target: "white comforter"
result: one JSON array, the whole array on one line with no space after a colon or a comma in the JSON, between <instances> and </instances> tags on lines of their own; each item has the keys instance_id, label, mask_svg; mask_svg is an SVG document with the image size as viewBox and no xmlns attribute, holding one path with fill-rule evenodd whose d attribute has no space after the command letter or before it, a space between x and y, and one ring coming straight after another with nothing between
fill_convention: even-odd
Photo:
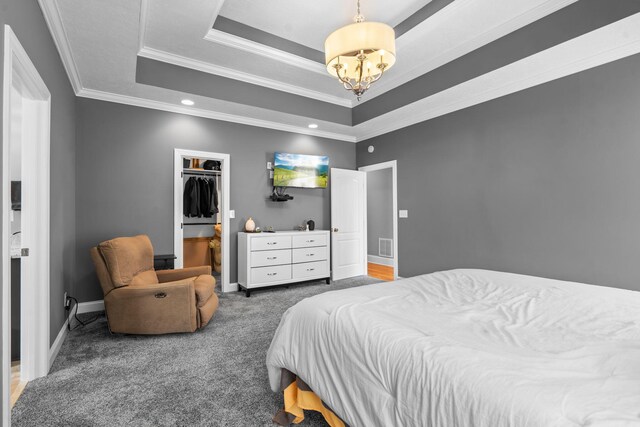
<instances>
[{"instance_id":1,"label":"white comforter","mask_svg":"<svg viewBox=\"0 0 640 427\"><path fill-rule=\"evenodd\" d=\"M613 426L640 425L640 292L636 292L483 270L452 270L398 281L326 293L303 300L284 313L267 355L267 363L272 390L278 391L281 367L297 374L350 426L561 426L586 425Z\"/></svg>"}]
</instances>

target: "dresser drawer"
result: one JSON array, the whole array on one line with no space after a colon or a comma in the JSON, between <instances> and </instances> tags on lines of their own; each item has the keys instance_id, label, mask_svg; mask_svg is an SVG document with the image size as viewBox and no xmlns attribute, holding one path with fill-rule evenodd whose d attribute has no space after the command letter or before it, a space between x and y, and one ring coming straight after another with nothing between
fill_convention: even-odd
<instances>
[{"instance_id":1,"label":"dresser drawer","mask_svg":"<svg viewBox=\"0 0 640 427\"><path fill-rule=\"evenodd\" d=\"M301 235L297 235L293 236L293 247L296 248L312 247L323 246L327 246L327 234L308 234L302 233Z\"/></svg>"},{"instance_id":2,"label":"dresser drawer","mask_svg":"<svg viewBox=\"0 0 640 427\"><path fill-rule=\"evenodd\" d=\"M302 280L306 278L323 277L328 277L329 273L328 265L328 261L324 261L312 262L297 264L293 264L292 268L293 272L293 278Z\"/></svg>"},{"instance_id":3,"label":"dresser drawer","mask_svg":"<svg viewBox=\"0 0 640 427\"><path fill-rule=\"evenodd\" d=\"M252 237L250 241L250 250L253 251L271 250L282 249L287 249L291 248L291 236L281 236L274 235L268 236Z\"/></svg>"},{"instance_id":4,"label":"dresser drawer","mask_svg":"<svg viewBox=\"0 0 640 427\"><path fill-rule=\"evenodd\" d=\"M283 249L285 250L261 251L257 251L251 252L251 267L258 267L278 265L291 264L292 254L290 249Z\"/></svg>"},{"instance_id":5,"label":"dresser drawer","mask_svg":"<svg viewBox=\"0 0 640 427\"><path fill-rule=\"evenodd\" d=\"M276 266L253 268L251 270L251 285L255 284L258 285L267 284L271 282L275 282L289 280L292 278L292 274L291 265L280 265Z\"/></svg>"},{"instance_id":6,"label":"dresser drawer","mask_svg":"<svg viewBox=\"0 0 640 427\"><path fill-rule=\"evenodd\" d=\"M327 260L328 259L327 246L317 247L303 248L293 249L293 263L302 263Z\"/></svg>"}]
</instances>

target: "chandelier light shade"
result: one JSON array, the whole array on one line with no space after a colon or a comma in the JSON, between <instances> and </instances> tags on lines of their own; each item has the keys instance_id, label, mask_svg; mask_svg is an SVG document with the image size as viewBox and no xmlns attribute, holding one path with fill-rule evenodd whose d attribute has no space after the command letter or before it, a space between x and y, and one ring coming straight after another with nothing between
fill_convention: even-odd
<instances>
[{"instance_id":1,"label":"chandelier light shade","mask_svg":"<svg viewBox=\"0 0 640 427\"><path fill-rule=\"evenodd\" d=\"M351 91L360 99L373 83L381 78L384 72L393 66L396 60L395 41L395 30L384 23L374 22L364 22L364 18L360 13L360 6L358 0L358 13L354 19L355 23L348 25L337 30L328 36L325 42L325 56L327 71L338 79L346 89Z\"/></svg>"}]
</instances>

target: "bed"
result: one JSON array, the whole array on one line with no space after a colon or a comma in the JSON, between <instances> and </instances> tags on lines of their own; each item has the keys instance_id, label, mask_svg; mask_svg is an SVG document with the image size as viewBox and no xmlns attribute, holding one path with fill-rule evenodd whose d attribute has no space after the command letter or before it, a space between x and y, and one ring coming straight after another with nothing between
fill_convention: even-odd
<instances>
[{"instance_id":1,"label":"bed","mask_svg":"<svg viewBox=\"0 0 640 427\"><path fill-rule=\"evenodd\" d=\"M279 392L286 388L293 374L327 409L325 418L331 414L339 419L328 424L339 425L340 420L351 426L574 426L581 425L616 426L640 426L640 292L483 270L461 269L435 273L398 281L324 293L304 300L289 309L283 316L267 354L267 365L272 391ZM300 422L300 414L289 414L291 421Z\"/></svg>"}]
</instances>

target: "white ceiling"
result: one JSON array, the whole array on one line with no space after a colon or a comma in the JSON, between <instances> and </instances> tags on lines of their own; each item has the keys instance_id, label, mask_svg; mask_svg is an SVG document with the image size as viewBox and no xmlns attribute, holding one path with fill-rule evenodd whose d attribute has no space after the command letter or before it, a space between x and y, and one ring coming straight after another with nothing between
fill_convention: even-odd
<instances>
[{"instance_id":1,"label":"white ceiling","mask_svg":"<svg viewBox=\"0 0 640 427\"><path fill-rule=\"evenodd\" d=\"M601 37L604 44L599 54L593 50L594 38L587 35L576 38L571 51L559 49L552 55L541 53L519 61L517 67L507 67L403 107L354 127L316 120L319 129L308 129L310 118L202 96L189 95L162 88L140 84L135 81L137 55L143 56L340 105L351 105L353 97L321 70L306 68L307 64L269 51L255 52L255 46L238 44L237 40L223 40L210 33L213 22L226 3L222 0L39 0L42 9L75 90L81 96L240 123L348 141L362 140L463 108L579 71L583 63L594 66L640 51L640 16L634 16L636 27L615 23L608 27L621 28L626 39ZM398 63L367 95L365 101L392 89L570 4L577 0L457 0L398 38ZM254 1L258 4L295 4L293 0ZM192 107L183 107L179 101L187 95L197 103ZM305 2L307 13L322 2ZM280 24L266 23L275 27L286 28L286 20L279 19ZM230 4L246 4L246 0L225 0ZM396 18L410 10L407 2ZM425 2L410 2L414 9ZM607 55L607 47L618 56ZM382 5L384 0L376 0L375 4ZM300 43L301 37L297 36L292 39ZM528 70L528 77L524 77L523 69Z\"/></svg>"},{"instance_id":2,"label":"white ceiling","mask_svg":"<svg viewBox=\"0 0 640 427\"><path fill-rule=\"evenodd\" d=\"M320 1L280 0L259 1L253 0L226 0L220 11L220 15L233 20L320 51L324 50L324 41L331 32L351 22L356 14L356 0L324 0ZM432 0L404 0L400 1L380 0L361 0L361 12L368 21L384 22L393 27L400 23L430 2Z\"/></svg>"}]
</instances>

